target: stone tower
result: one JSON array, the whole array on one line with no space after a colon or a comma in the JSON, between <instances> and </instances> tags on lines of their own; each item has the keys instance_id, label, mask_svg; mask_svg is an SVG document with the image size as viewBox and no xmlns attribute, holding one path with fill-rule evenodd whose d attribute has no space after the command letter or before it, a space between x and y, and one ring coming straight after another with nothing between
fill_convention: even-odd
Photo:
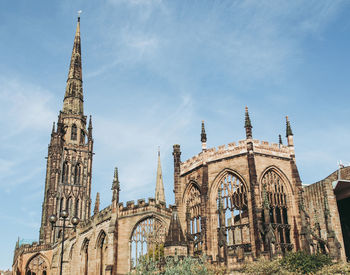
<instances>
[{"instance_id":1,"label":"stone tower","mask_svg":"<svg viewBox=\"0 0 350 275\"><path fill-rule=\"evenodd\" d=\"M40 232L39 243L52 243L60 237L60 233L59 229L52 230L51 226L48 220L51 214L58 215L65 208L69 213L69 219L76 215L81 221L90 218L91 198L91 176L93 149L92 128L91 115L87 129L87 118L84 114L83 107L82 71L81 52L80 29L80 17L78 17L77 25L67 81L65 94L63 102L63 110L59 112L57 126L53 125L50 143L48 147L44 201L42 207L42 216Z\"/></svg>"}]
</instances>

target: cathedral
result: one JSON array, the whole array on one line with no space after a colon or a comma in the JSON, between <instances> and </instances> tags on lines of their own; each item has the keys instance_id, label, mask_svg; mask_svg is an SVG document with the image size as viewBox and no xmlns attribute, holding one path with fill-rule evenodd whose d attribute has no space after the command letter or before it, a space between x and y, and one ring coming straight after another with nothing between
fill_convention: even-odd
<instances>
[{"instance_id":1,"label":"cathedral","mask_svg":"<svg viewBox=\"0 0 350 275\"><path fill-rule=\"evenodd\" d=\"M120 202L120 184L116 167L111 182L111 204L100 211L98 192L93 206L91 198L91 178L93 171L93 133L92 118L84 115L80 28L80 17L77 25L62 109L59 113L57 123L53 125L48 150L45 185L39 241L29 244L16 243L13 262L13 274L21 275L90 274L109 275L126 274L134 269L144 255L159 259L163 257L207 255L209 263L225 267L229 270L239 269L247 262L263 257L267 259L282 256L289 251L305 250L309 253L326 253L336 260L346 260L350 255L350 222L346 211L350 202L350 167L340 168L326 178L311 185L303 186L297 168L291 124L286 116L286 132L287 144L283 144L281 136L278 144L254 139L248 109L245 109L245 139L208 149L204 122L202 122L201 135L202 151L188 160L181 160L181 147L177 144L173 145L175 205L166 205L159 152L154 199Z\"/></svg>"}]
</instances>

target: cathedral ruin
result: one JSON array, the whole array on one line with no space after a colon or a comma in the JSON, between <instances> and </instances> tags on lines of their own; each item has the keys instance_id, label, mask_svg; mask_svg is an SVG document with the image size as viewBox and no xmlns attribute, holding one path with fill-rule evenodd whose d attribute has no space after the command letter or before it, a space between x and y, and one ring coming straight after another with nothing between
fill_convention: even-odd
<instances>
[{"instance_id":1,"label":"cathedral ruin","mask_svg":"<svg viewBox=\"0 0 350 275\"><path fill-rule=\"evenodd\" d=\"M245 109L245 124L246 139L213 148L207 148L205 126L203 121L201 135L202 151L188 160L181 160L181 148L179 144L173 145L175 206L166 205L159 151L155 196L146 200L120 202L120 184L116 167L111 185L111 205L100 211L98 193L92 214L91 185L91 176L93 172L93 133L92 118L84 115L80 30L80 17L77 26L62 109L59 113L57 124L53 124L48 152L39 242L30 244L16 243L13 264L13 275L49 275L60 274L60 264L62 260L63 274L86 274L112 275L127 274L137 265L141 257L147 254L157 258L161 257L159 251L164 250L164 256L199 256L205 254L213 265L226 266L228 270L239 269L246 261L253 261L260 257L281 257L289 251L305 250L309 253L326 253L336 260L346 260L350 255L350 223L346 211L350 198L350 167L340 168L325 179L311 185L303 186L296 163L292 130L288 116L286 120L286 132L287 144L283 144L281 138L278 144L254 139L248 109ZM62 230L63 221L59 218L64 209L68 214L65 236ZM57 217L56 228L50 223L52 216ZM75 231L74 217L80 221ZM63 259L61 247L62 238L64 242Z\"/></svg>"}]
</instances>

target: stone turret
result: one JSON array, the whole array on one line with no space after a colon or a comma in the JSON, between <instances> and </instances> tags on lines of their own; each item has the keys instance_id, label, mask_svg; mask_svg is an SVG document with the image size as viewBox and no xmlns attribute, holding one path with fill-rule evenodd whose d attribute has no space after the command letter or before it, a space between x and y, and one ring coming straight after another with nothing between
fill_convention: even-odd
<instances>
[{"instance_id":1,"label":"stone turret","mask_svg":"<svg viewBox=\"0 0 350 275\"><path fill-rule=\"evenodd\" d=\"M187 256L187 245L182 229L176 206L172 206L172 216L169 227L168 233L165 240L164 247L164 255L165 257L170 256Z\"/></svg>"}]
</instances>

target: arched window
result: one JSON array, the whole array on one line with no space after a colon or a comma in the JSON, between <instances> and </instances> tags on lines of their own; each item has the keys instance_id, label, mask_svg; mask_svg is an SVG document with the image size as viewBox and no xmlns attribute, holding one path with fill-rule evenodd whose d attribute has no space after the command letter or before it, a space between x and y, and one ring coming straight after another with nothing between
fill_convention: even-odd
<instances>
[{"instance_id":1,"label":"arched window","mask_svg":"<svg viewBox=\"0 0 350 275\"><path fill-rule=\"evenodd\" d=\"M84 130L81 130L80 139L80 143L83 144L85 143L85 134Z\"/></svg>"},{"instance_id":2,"label":"arched window","mask_svg":"<svg viewBox=\"0 0 350 275\"><path fill-rule=\"evenodd\" d=\"M74 178L74 183L75 185L79 185L80 183L81 167L81 166L79 163L75 165Z\"/></svg>"},{"instance_id":3,"label":"arched window","mask_svg":"<svg viewBox=\"0 0 350 275\"><path fill-rule=\"evenodd\" d=\"M73 210L72 207L72 197L69 197L66 201L66 209L65 209L69 214L70 215L71 215L73 211L71 210Z\"/></svg>"},{"instance_id":4,"label":"arched window","mask_svg":"<svg viewBox=\"0 0 350 275\"><path fill-rule=\"evenodd\" d=\"M106 241L106 235L104 231L102 231L99 235L97 246L98 254L97 252L98 260L98 265L99 274L102 275L104 274L105 257Z\"/></svg>"},{"instance_id":5,"label":"arched window","mask_svg":"<svg viewBox=\"0 0 350 275\"><path fill-rule=\"evenodd\" d=\"M276 248L281 250L283 254L287 250L291 250L292 246L290 240L290 227L288 219L288 213L286 185L282 178L275 171L271 169L264 174L262 181L263 193L265 188L266 196L268 201L269 209L269 221L274 229L274 233L276 240ZM264 198L264 194L262 194L263 200ZM265 220L265 217L262 218Z\"/></svg>"},{"instance_id":6,"label":"arched window","mask_svg":"<svg viewBox=\"0 0 350 275\"><path fill-rule=\"evenodd\" d=\"M243 255L243 252L251 252L251 244L249 226L248 203L247 195L248 193L246 185L236 176L231 173L226 173L221 179L219 184L217 197L218 215L218 237L219 247L222 247L226 243L228 251L230 250L239 255Z\"/></svg>"},{"instance_id":7,"label":"arched window","mask_svg":"<svg viewBox=\"0 0 350 275\"><path fill-rule=\"evenodd\" d=\"M201 202L200 193L199 189L194 185L192 184L187 194L186 199L186 218L187 234L192 237L194 244L194 254L197 255L201 254L202 250L201 227L201 219L200 206Z\"/></svg>"},{"instance_id":8,"label":"arched window","mask_svg":"<svg viewBox=\"0 0 350 275\"><path fill-rule=\"evenodd\" d=\"M83 259L82 257L83 263L83 273L81 274L88 275L88 263L89 257L88 252L89 244L89 240L85 239L83 245L82 249Z\"/></svg>"},{"instance_id":9,"label":"arched window","mask_svg":"<svg viewBox=\"0 0 350 275\"><path fill-rule=\"evenodd\" d=\"M66 160L63 164L62 175L62 182L64 183L68 183L68 179L69 169L68 163Z\"/></svg>"},{"instance_id":10,"label":"arched window","mask_svg":"<svg viewBox=\"0 0 350 275\"><path fill-rule=\"evenodd\" d=\"M76 199L75 203L75 207L74 216L79 218L79 199Z\"/></svg>"},{"instance_id":11,"label":"arched window","mask_svg":"<svg viewBox=\"0 0 350 275\"><path fill-rule=\"evenodd\" d=\"M59 210L58 217L59 217L61 212L63 212L61 211L65 209L63 209L64 205L64 200L63 196L60 200Z\"/></svg>"},{"instance_id":12,"label":"arched window","mask_svg":"<svg viewBox=\"0 0 350 275\"><path fill-rule=\"evenodd\" d=\"M26 274L29 275L39 275L46 274L46 270L48 269L48 265L45 259L42 255L39 254L35 256L27 263L26 270Z\"/></svg>"},{"instance_id":13,"label":"arched window","mask_svg":"<svg viewBox=\"0 0 350 275\"><path fill-rule=\"evenodd\" d=\"M135 268L135 267L143 256L155 258L159 258L163 257L163 245L165 241L166 228L164 224L158 219L153 217L149 217L139 222L135 227L132 233L130 240L130 255L131 253L130 261L130 265L131 269Z\"/></svg>"},{"instance_id":14,"label":"arched window","mask_svg":"<svg viewBox=\"0 0 350 275\"><path fill-rule=\"evenodd\" d=\"M77 126L74 124L73 123L71 130L71 140L76 140L77 138Z\"/></svg>"}]
</instances>

